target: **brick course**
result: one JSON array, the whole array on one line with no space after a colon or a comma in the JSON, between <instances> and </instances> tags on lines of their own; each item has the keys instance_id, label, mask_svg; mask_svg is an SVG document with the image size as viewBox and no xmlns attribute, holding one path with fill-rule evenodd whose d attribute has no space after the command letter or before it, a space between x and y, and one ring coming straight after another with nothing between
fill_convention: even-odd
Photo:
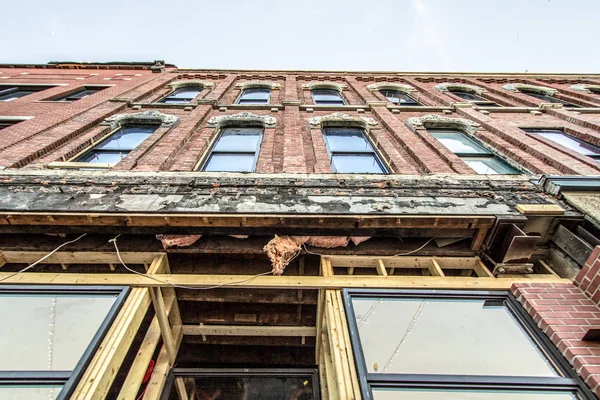
<instances>
[{"instance_id":1,"label":"brick course","mask_svg":"<svg viewBox=\"0 0 600 400\"><path fill-rule=\"evenodd\" d=\"M53 161L64 161L88 147L107 132L97 125L104 119L117 113L141 111L130 108L137 103L145 108L179 116L179 124L157 135L130 154L115 168L151 171L164 170L191 171L202 157L217 130L205 126L212 116L248 111L277 118L277 128L265 133L256 172L332 172L321 131L308 127L308 119L338 112L375 119L379 123L372 127L370 136L381 155L390 165L393 173L404 174L448 173L469 174L475 172L425 131L413 132L406 125L407 118L429 114L471 119L483 128L473 133L477 138L530 171L539 174L569 174L600 175L600 164L594 160L542 138L530 136L519 127L557 127L582 140L600 145L600 113L581 112L555 108L545 110L542 115L532 115L525 107L537 107L542 101L525 95L504 90L501 85L518 82L556 88L564 99L589 107L600 107L600 96L568 89L574 83L600 84L600 79L594 76L580 78L492 76L401 76L383 73L278 73L167 70L159 75L146 70L97 69L84 70L5 68L0 70L0 84L18 83L65 84L9 102L0 102L0 116L27 116L33 118L3 129L0 135L0 167L41 167ZM445 111L464 101L451 93L438 91L433 87L442 82L455 82L479 86L486 90L485 97L507 107L519 107L510 112L481 113L475 108L456 108L449 114ZM162 105L154 103L168 93L170 82L190 79L214 82L214 87L203 90L198 99L205 102L186 112L183 106ZM368 91L367 85L379 82L409 84L417 90L411 94L426 107L421 112L412 108L395 113L381 93ZM272 92L271 104L264 106L232 105L241 92L237 84L256 80L277 83L281 88ZM312 106L312 98L304 83L332 82L346 86L342 93L350 106L338 107ZM85 99L69 103L43 101L68 92L86 84L114 85Z\"/></svg>"}]
</instances>

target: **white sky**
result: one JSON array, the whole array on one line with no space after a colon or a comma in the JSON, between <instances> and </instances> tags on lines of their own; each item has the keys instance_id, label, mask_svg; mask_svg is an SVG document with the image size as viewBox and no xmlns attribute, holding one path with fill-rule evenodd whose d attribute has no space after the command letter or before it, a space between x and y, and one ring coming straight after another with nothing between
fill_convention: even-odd
<instances>
[{"instance_id":1,"label":"white sky","mask_svg":"<svg viewBox=\"0 0 600 400\"><path fill-rule=\"evenodd\" d=\"M187 68L430 71L567 72L600 72L599 32L600 0L266 0L104 0L98 1L74 0L4 0L0 30L0 63L45 63L49 61L150 61L158 59Z\"/></svg>"}]
</instances>

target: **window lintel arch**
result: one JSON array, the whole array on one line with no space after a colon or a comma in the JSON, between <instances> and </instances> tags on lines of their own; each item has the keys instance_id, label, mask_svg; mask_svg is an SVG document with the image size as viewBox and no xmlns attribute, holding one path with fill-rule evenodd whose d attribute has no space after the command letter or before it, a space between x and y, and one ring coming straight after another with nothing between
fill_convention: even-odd
<instances>
[{"instance_id":1,"label":"window lintel arch","mask_svg":"<svg viewBox=\"0 0 600 400\"><path fill-rule=\"evenodd\" d=\"M213 116L207 123L207 127L219 128L232 127L259 126L265 128L274 128L276 125L276 118L269 116L262 116L254 114L250 112L243 112L238 114Z\"/></svg>"},{"instance_id":2,"label":"window lintel arch","mask_svg":"<svg viewBox=\"0 0 600 400\"><path fill-rule=\"evenodd\" d=\"M339 92L341 95L342 91L346 88L346 85L333 82L310 82L312 83L307 83L302 85L303 89L307 90L324 89L335 90Z\"/></svg>"},{"instance_id":3,"label":"window lintel arch","mask_svg":"<svg viewBox=\"0 0 600 400\"><path fill-rule=\"evenodd\" d=\"M367 89L372 92L383 90L390 90L402 92L407 94L411 94L412 92L416 92L416 89L410 85L394 83L384 82L372 84L367 86Z\"/></svg>"},{"instance_id":4,"label":"window lintel arch","mask_svg":"<svg viewBox=\"0 0 600 400\"><path fill-rule=\"evenodd\" d=\"M181 80L175 81L166 85L173 91L184 88L197 88L202 89L206 88L211 89L216 85L212 82L203 80Z\"/></svg>"},{"instance_id":5,"label":"window lintel arch","mask_svg":"<svg viewBox=\"0 0 600 400\"><path fill-rule=\"evenodd\" d=\"M442 83L435 86L435 89L440 92L448 92L457 91L475 94L480 95L486 92L485 89L478 86L460 83L452 82L448 82L446 83Z\"/></svg>"},{"instance_id":6,"label":"window lintel arch","mask_svg":"<svg viewBox=\"0 0 600 400\"><path fill-rule=\"evenodd\" d=\"M308 122L311 129L322 129L328 127L356 127L364 129L368 132L370 127L379 124L374 119L365 117L355 116L339 112L326 115L326 116L310 118Z\"/></svg>"},{"instance_id":7,"label":"window lintel arch","mask_svg":"<svg viewBox=\"0 0 600 400\"><path fill-rule=\"evenodd\" d=\"M121 126L133 124L153 124L171 126L175 126L179 121L179 117L174 115L166 114L154 110L142 111L144 112L133 113L117 114L105 119L100 125L108 125L112 129L116 129Z\"/></svg>"},{"instance_id":8,"label":"window lintel arch","mask_svg":"<svg viewBox=\"0 0 600 400\"><path fill-rule=\"evenodd\" d=\"M580 91L588 93L592 93L594 91L600 91L600 84L574 84L569 87L569 89L574 90Z\"/></svg>"},{"instance_id":9,"label":"window lintel arch","mask_svg":"<svg viewBox=\"0 0 600 400\"><path fill-rule=\"evenodd\" d=\"M406 124L412 131L416 131L418 129L454 129L470 134L474 133L481 125L468 119L446 117L434 114L429 114L421 117L412 117L407 119Z\"/></svg>"},{"instance_id":10,"label":"window lintel arch","mask_svg":"<svg viewBox=\"0 0 600 400\"><path fill-rule=\"evenodd\" d=\"M506 84L502 86L503 89L514 92L527 91L533 92L548 96L552 96L558 92L557 89L534 85L518 83L512 83L510 84Z\"/></svg>"},{"instance_id":11,"label":"window lintel arch","mask_svg":"<svg viewBox=\"0 0 600 400\"><path fill-rule=\"evenodd\" d=\"M245 89L258 88L274 90L280 90L281 86L279 83L267 81L261 81L252 81L237 83L235 86L236 89L245 90Z\"/></svg>"}]
</instances>

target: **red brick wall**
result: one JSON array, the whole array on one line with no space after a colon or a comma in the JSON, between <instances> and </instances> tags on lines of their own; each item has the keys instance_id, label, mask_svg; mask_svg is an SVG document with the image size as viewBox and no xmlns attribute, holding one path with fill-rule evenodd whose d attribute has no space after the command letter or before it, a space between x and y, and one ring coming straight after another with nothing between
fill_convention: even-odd
<instances>
[{"instance_id":1,"label":"red brick wall","mask_svg":"<svg viewBox=\"0 0 600 400\"><path fill-rule=\"evenodd\" d=\"M520 82L556 88L565 99L586 106L600 107L600 96L574 91L568 87L576 83L600 84L600 79L589 77L580 79L553 77L399 76L394 74L278 73L203 71L167 71L158 75L146 70L114 70L104 69L82 70L0 68L0 83L63 83L67 84L9 102L0 102L0 116L28 116L33 118L0 131L0 167L41 167L53 161L65 161L105 134L105 128L97 125L110 115L153 109L180 117L177 125L155 135L137 151L131 152L116 169L191 171L207 150L207 145L217 132L205 125L212 116L248 111L277 118L277 126L273 131L265 132L257 172L288 172L293 173L332 172L320 130L310 129L307 119L336 112L371 118L378 122L370 131L373 142L394 173L403 174L447 173L472 174L472 170L425 131L414 132L407 127L406 120L411 117L432 114L469 119L480 124L482 128L474 133L477 138L534 173L600 175L600 163L539 137L533 137L518 129L524 127L547 127L560 128L580 139L600 145L600 113L584 113L551 108L541 115L534 115L522 108L509 113L501 112L482 113L474 108L452 109L452 104L463 101L450 93L436 91L435 85L445 82L460 82L481 87L487 90L486 97L508 107L536 107L541 101L522 94L508 91L501 87L507 83ZM151 104L169 92L168 82L187 79L206 80L216 85L202 92L199 98L215 104L201 104L186 112L182 107ZM423 110L401 110L396 114L387 105L367 104L386 100L380 93L368 91L367 85L379 82L389 82L412 85L417 91L411 94L424 104ZM278 83L282 88L273 91L270 105L259 107L232 105L240 91L236 84L256 80ZM350 105L345 107L313 107L309 90L303 88L304 83L333 82L346 86L342 93ZM85 99L69 103L48 102L42 100L71 91L84 84L109 84L113 86ZM141 110L132 110L133 104L145 104ZM453 112L444 115L441 107Z\"/></svg>"},{"instance_id":2,"label":"red brick wall","mask_svg":"<svg viewBox=\"0 0 600 400\"><path fill-rule=\"evenodd\" d=\"M594 251L576 278L574 284L568 283L519 283L512 286L512 293L534 319L538 325L565 357L594 393L600 397L600 343L593 341L582 341L583 337L590 328L600 329L600 245Z\"/></svg>"}]
</instances>

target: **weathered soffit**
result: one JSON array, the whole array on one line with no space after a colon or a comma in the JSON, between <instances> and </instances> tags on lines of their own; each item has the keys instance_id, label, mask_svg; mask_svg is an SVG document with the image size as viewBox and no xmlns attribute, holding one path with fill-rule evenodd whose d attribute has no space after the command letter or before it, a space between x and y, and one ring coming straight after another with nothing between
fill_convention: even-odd
<instances>
[{"instance_id":1,"label":"weathered soffit","mask_svg":"<svg viewBox=\"0 0 600 400\"><path fill-rule=\"evenodd\" d=\"M165 114L155 110L150 110L146 111L134 113L120 114L114 115L104 120L100 125L110 125L112 129L114 129L121 125L124 125L128 123L146 123L155 124L155 123L167 125L173 125L179 121L179 117L175 116L176 115Z\"/></svg>"},{"instance_id":2,"label":"weathered soffit","mask_svg":"<svg viewBox=\"0 0 600 400\"><path fill-rule=\"evenodd\" d=\"M456 83L448 82L446 83L442 83L435 86L435 89L441 92L445 92L450 90L455 89L466 92L478 94L482 94L484 91L484 89L478 86L465 84L461 83Z\"/></svg>"},{"instance_id":3,"label":"weathered soffit","mask_svg":"<svg viewBox=\"0 0 600 400\"><path fill-rule=\"evenodd\" d=\"M553 95L559 90L542 86L533 85L520 83L509 83L511 84L506 84L502 86L503 89L515 92L519 92L521 90L525 90L537 92L546 95Z\"/></svg>"},{"instance_id":4,"label":"weathered soffit","mask_svg":"<svg viewBox=\"0 0 600 400\"><path fill-rule=\"evenodd\" d=\"M350 123L359 125L365 128L379 124L375 120L371 118L352 115L340 112L336 112L326 116L310 118L308 122L311 128L321 128L324 124L333 123Z\"/></svg>"},{"instance_id":5,"label":"weathered soffit","mask_svg":"<svg viewBox=\"0 0 600 400\"><path fill-rule=\"evenodd\" d=\"M213 127L218 128L223 126L227 124L256 124L264 126L266 128L274 128L276 125L276 118L269 116L262 116L254 114L250 112L241 112L241 113L229 115L221 115L212 117L207 123L207 127Z\"/></svg>"},{"instance_id":6,"label":"weathered soffit","mask_svg":"<svg viewBox=\"0 0 600 400\"><path fill-rule=\"evenodd\" d=\"M480 126L479 124L467 119L459 118L454 118L433 114L429 114L421 117L412 117L407 119L406 125L412 130L427 128L441 128L458 129L468 133L472 133L477 130Z\"/></svg>"},{"instance_id":7,"label":"weathered soffit","mask_svg":"<svg viewBox=\"0 0 600 400\"><path fill-rule=\"evenodd\" d=\"M458 178L454 176L375 177L360 175L320 175L316 177L299 174L286 174L272 176L263 174L154 173L127 173L80 171L53 173L25 174L3 170L0 174L0 212L118 213L237 213L259 214L388 216L401 215L433 215L462 216L518 215L516 204L552 204L557 202L527 180L518 178L490 179L476 176Z\"/></svg>"}]
</instances>

